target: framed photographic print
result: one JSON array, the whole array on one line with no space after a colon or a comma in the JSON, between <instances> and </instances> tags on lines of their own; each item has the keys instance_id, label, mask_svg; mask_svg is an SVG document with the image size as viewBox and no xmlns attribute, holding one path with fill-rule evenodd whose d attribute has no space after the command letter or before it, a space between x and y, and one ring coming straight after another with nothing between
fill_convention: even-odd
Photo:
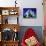
<instances>
[{"instance_id":1,"label":"framed photographic print","mask_svg":"<svg viewBox=\"0 0 46 46\"><path fill-rule=\"evenodd\" d=\"M10 10L9 13L11 15L16 15L18 12L17 11L13 9L14 10Z\"/></svg>"},{"instance_id":2,"label":"framed photographic print","mask_svg":"<svg viewBox=\"0 0 46 46\"><path fill-rule=\"evenodd\" d=\"M10 15L14 15L14 10L10 10L9 13Z\"/></svg>"},{"instance_id":3,"label":"framed photographic print","mask_svg":"<svg viewBox=\"0 0 46 46\"><path fill-rule=\"evenodd\" d=\"M10 14L11 15L16 15L18 13L16 12L11 11Z\"/></svg>"},{"instance_id":4,"label":"framed photographic print","mask_svg":"<svg viewBox=\"0 0 46 46\"><path fill-rule=\"evenodd\" d=\"M12 40L12 30L9 28L5 28L2 32L2 40L5 41Z\"/></svg>"},{"instance_id":5,"label":"framed photographic print","mask_svg":"<svg viewBox=\"0 0 46 46\"><path fill-rule=\"evenodd\" d=\"M8 24L17 24L18 22L18 17L16 16L9 16L8 19Z\"/></svg>"},{"instance_id":6,"label":"framed photographic print","mask_svg":"<svg viewBox=\"0 0 46 46\"><path fill-rule=\"evenodd\" d=\"M9 15L9 10L2 10L2 15Z\"/></svg>"},{"instance_id":7,"label":"framed photographic print","mask_svg":"<svg viewBox=\"0 0 46 46\"><path fill-rule=\"evenodd\" d=\"M23 18L36 18L37 17L36 13L37 15L36 11L37 13L36 8L23 8Z\"/></svg>"}]
</instances>

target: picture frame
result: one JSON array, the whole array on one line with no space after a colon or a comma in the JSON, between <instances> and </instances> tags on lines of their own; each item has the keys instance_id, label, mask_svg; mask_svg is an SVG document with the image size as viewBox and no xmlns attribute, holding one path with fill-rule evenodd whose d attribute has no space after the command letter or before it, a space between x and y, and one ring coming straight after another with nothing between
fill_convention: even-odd
<instances>
[{"instance_id":1,"label":"picture frame","mask_svg":"<svg viewBox=\"0 0 46 46\"><path fill-rule=\"evenodd\" d=\"M37 16L37 9L35 8L23 8L23 18L36 18Z\"/></svg>"},{"instance_id":2,"label":"picture frame","mask_svg":"<svg viewBox=\"0 0 46 46\"><path fill-rule=\"evenodd\" d=\"M18 12L14 10L10 10L9 13L11 15L16 15Z\"/></svg>"},{"instance_id":3,"label":"picture frame","mask_svg":"<svg viewBox=\"0 0 46 46\"><path fill-rule=\"evenodd\" d=\"M5 41L14 40L12 41L18 40L18 32L15 32L9 28L5 28L4 30L3 28L2 35L1 36L3 41Z\"/></svg>"},{"instance_id":4,"label":"picture frame","mask_svg":"<svg viewBox=\"0 0 46 46\"><path fill-rule=\"evenodd\" d=\"M12 34L13 34L11 29L10 28L6 28L4 29L3 29L2 33L1 37L2 35L2 40L5 41L13 40L12 39Z\"/></svg>"},{"instance_id":5,"label":"picture frame","mask_svg":"<svg viewBox=\"0 0 46 46\"><path fill-rule=\"evenodd\" d=\"M8 19L8 24L18 24L18 17L16 16L9 16Z\"/></svg>"},{"instance_id":6,"label":"picture frame","mask_svg":"<svg viewBox=\"0 0 46 46\"><path fill-rule=\"evenodd\" d=\"M2 15L9 15L9 10L2 10Z\"/></svg>"},{"instance_id":7,"label":"picture frame","mask_svg":"<svg viewBox=\"0 0 46 46\"><path fill-rule=\"evenodd\" d=\"M11 16L3 16L3 18L2 21L3 19L2 23L5 24L18 24L18 17L13 15Z\"/></svg>"}]
</instances>

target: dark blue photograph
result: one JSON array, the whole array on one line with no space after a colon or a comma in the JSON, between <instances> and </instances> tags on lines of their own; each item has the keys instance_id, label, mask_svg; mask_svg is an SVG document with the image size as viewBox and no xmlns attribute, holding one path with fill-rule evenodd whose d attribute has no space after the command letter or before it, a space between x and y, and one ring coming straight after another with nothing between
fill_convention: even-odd
<instances>
[{"instance_id":1,"label":"dark blue photograph","mask_svg":"<svg viewBox=\"0 0 46 46\"><path fill-rule=\"evenodd\" d=\"M37 12L36 14L36 8L23 8L23 18L36 18L37 14L36 16Z\"/></svg>"}]
</instances>

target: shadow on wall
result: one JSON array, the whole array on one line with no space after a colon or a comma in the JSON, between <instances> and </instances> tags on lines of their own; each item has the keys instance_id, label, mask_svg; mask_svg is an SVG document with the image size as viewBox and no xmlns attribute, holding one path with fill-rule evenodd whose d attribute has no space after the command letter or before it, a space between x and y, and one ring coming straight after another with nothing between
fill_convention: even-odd
<instances>
[{"instance_id":1,"label":"shadow on wall","mask_svg":"<svg viewBox=\"0 0 46 46\"><path fill-rule=\"evenodd\" d=\"M19 34L20 43L22 39L24 35L24 34L28 28L32 28L35 32L36 33L38 38L41 43L43 43L43 33L42 26L21 26L20 29L21 27Z\"/></svg>"}]
</instances>

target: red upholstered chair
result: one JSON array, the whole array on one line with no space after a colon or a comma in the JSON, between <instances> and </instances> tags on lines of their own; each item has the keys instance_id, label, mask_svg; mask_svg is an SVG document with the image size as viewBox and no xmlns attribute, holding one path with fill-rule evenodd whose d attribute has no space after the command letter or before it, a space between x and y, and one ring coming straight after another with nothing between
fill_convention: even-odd
<instances>
[{"instance_id":1,"label":"red upholstered chair","mask_svg":"<svg viewBox=\"0 0 46 46\"><path fill-rule=\"evenodd\" d=\"M31 28L27 29L27 31L25 33L23 38L22 39L21 46L27 46L27 43L26 45L25 40L33 36L37 39L37 35L36 34L32 28ZM41 46L41 45L38 40L36 41L38 41L36 45L34 46Z\"/></svg>"}]
</instances>

